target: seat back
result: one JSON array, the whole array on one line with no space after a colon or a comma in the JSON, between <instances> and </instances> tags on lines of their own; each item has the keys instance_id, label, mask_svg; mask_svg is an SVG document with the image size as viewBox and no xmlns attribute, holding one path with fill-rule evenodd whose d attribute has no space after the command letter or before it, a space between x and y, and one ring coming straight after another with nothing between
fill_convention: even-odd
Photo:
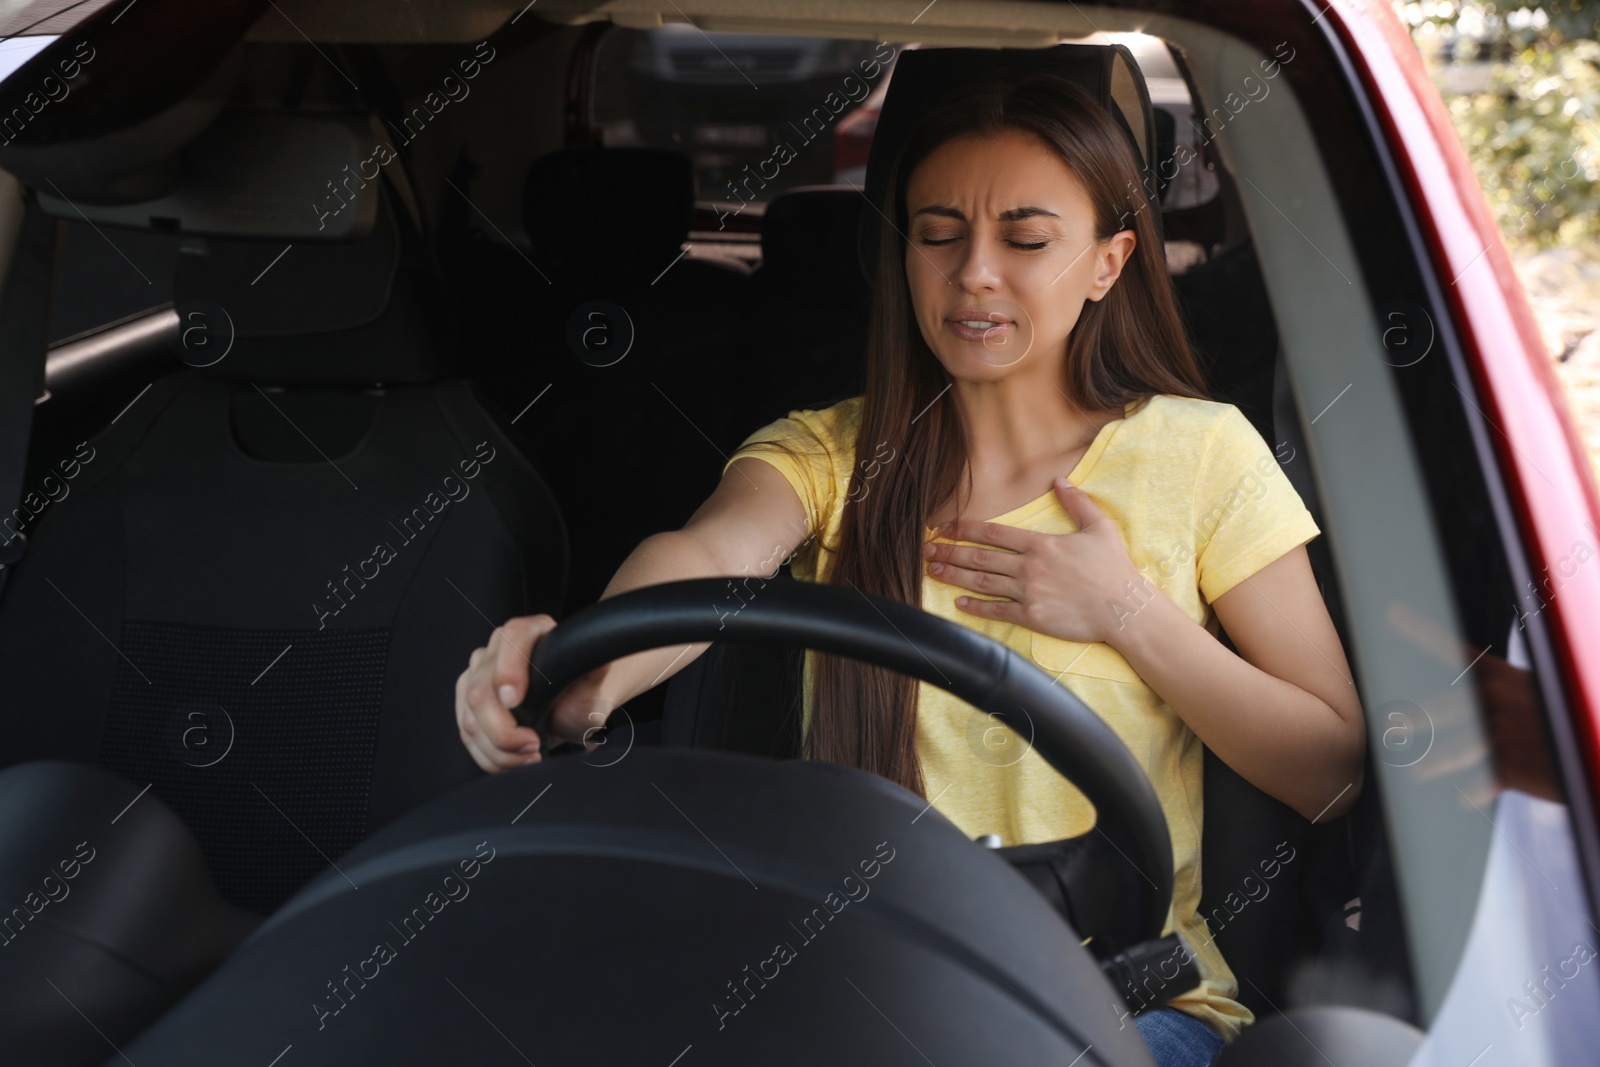
<instances>
[{"instance_id":1,"label":"seat back","mask_svg":"<svg viewBox=\"0 0 1600 1067\"><path fill-rule=\"evenodd\" d=\"M207 975L241 943L256 924L253 916L228 907L221 899L194 837L158 798L143 794L143 786L78 762L41 761L0 769L0 888L9 909L0 916L0 1041L12 1067L74 1067L104 1063L108 1043L120 1047Z\"/></svg>"},{"instance_id":2,"label":"seat back","mask_svg":"<svg viewBox=\"0 0 1600 1067\"><path fill-rule=\"evenodd\" d=\"M219 362L163 376L90 442L71 493L43 515L0 605L0 679L6 763L45 758L88 760L150 787L193 831L227 901L267 912L374 828L479 773L459 742L453 714L454 683L475 647L507 616L560 610L568 551L564 523L546 487L467 381L453 379L427 295L440 287L424 242L384 182L363 189L373 228L352 244L199 236L187 242L174 282L179 315L205 301L233 325L232 347Z\"/></svg>"}]
</instances>

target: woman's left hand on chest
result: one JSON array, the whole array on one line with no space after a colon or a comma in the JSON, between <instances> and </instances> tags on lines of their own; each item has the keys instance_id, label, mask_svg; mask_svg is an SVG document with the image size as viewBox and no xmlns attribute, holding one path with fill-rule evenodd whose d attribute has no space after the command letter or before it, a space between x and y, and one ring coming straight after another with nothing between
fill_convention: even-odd
<instances>
[{"instance_id":1,"label":"woman's left hand on chest","mask_svg":"<svg viewBox=\"0 0 1600 1067\"><path fill-rule=\"evenodd\" d=\"M1156 590L1132 563L1115 523L1080 489L1056 481L1056 496L1080 529L1072 533L1050 534L978 520L958 520L942 525L937 534L953 541L971 541L973 546L931 541L923 547L924 564L932 578L998 600L958 597L956 607L974 615L1017 623L1037 632L1075 642L1105 641L1116 631L1119 613L1115 608L1137 590L1148 596Z\"/></svg>"}]
</instances>

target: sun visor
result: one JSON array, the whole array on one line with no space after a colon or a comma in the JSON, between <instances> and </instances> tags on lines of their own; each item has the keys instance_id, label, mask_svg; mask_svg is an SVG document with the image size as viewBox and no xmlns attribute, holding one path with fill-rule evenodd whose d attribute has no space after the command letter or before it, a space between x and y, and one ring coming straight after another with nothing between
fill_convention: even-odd
<instances>
[{"instance_id":1,"label":"sun visor","mask_svg":"<svg viewBox=\"0 0 1600 1067\"><path fill-rule=\"evenodd\" d=\"M265 0L217 0L201 5L165 0L144 0L136 4L108 4L67 29L0 82L0 166L28 185L54 196L60 207L126 203L167 195L179 175L179 152L206 128L222 109L239 67L238 41L266 7Z\"/></svg>"},{"instance_id":2,"label":"sun visor","mask_svg":"<svg viewBox=\"0 0 1600 1067\"><path fill-rule=\"evenodd\" d=\"M88 204L54 196L48 184L39 189L40 205L49 213L67 218L84 217L95 223L218 237L296 241L351 241L370 235L377 220L382 167L397 162L389 140L370 116L340 113L300 114L232 109L224 112L181 151L177 175L170 191L156 198L126 204Z\"/></svg>"}]
</instances>

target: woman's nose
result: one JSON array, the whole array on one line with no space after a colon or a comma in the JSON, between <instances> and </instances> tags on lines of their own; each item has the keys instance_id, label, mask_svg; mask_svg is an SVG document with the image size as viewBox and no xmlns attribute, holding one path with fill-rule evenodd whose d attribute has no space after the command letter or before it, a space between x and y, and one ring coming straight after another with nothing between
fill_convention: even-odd
<instances>
[{"instance_id":1,"label":"woman's nose","mask_svg":"<svg viewBox=\"0 0 1600 1067\"><path fill-rule=\"evenodd\" d=\"M992 241L987 235L975 233L966 243L966 252L952 281L963 286L966 291L973 292L985 288L996 288L998 284L997 253Z\"/></svg>"}]
</instances>

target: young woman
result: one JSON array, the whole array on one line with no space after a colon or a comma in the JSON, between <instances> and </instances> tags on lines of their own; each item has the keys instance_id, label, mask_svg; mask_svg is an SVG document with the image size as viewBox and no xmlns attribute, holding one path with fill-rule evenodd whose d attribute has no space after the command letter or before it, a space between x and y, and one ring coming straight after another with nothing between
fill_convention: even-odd
<instances>
[{"instance_id":1,"label":"young woman","mask_svg":"<svg viewBox=\"0 0 1600 1067\"><path fill-rule=\"evenodd\" d=\"M1172 834L1177 881L1170 921L1196 953L1202 985L1134 1019L1162 1067L1207 1063L1253 1016L1233 998L1238 986L1199 915L1203 743L1249 781L1314 820L1345 811L1361 789L1364 724L1355 686L1302 547L1320 531L1259 435L1236 407L1211 400L1181 323L1131 144L1112 116L1067 80L1046 73L966 92L932 109L909 136L890 179L882 219L865 394L820 410L800 410L753 433L726 465L720 486L682 529L651 536L623 562L604 596L671 579L772 572L788 556L796 578L842 584L909 603L982 632L1045 667L1112 725L1150 774ZM839 656L807 654L805 755L867 768L920 793L969 835L998 833L1006 845L1076 836L1093 826L1093 808L1018 738L938 688ZM456 689L460 735L478 763L490 772L539 759L542 740L509 714L526 693L530 649L556 622L545 615L511 619L473 656ZM552 740L583 740L617 706L668 677L709 646L702 644L625 656L575 683L557 701ZM1220 622L1240 653L1216 639Z\"/></svg>"}]
</instances>

